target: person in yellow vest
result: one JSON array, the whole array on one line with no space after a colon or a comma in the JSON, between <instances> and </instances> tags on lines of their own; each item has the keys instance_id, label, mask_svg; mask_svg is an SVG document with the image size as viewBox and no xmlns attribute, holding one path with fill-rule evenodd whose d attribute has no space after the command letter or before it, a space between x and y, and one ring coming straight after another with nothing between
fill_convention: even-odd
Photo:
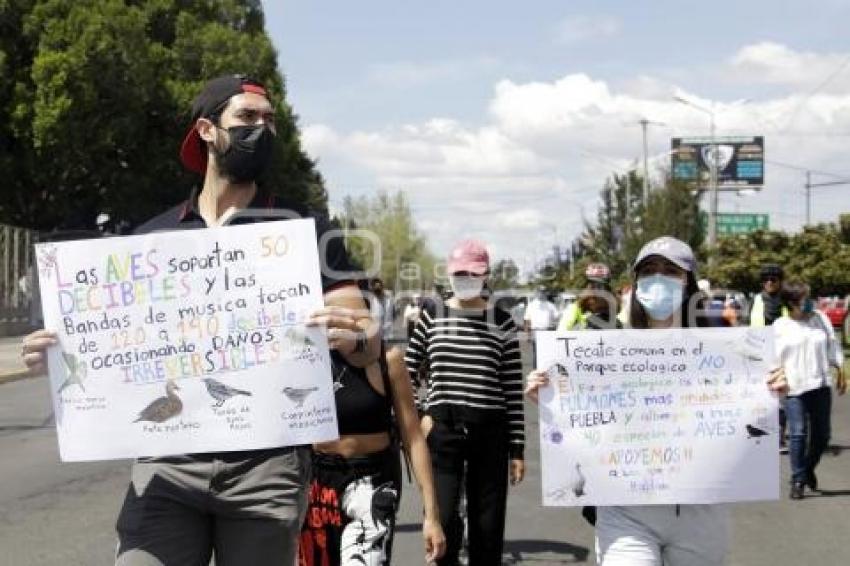
<instances>
[{"instance_id":1,"label":"person in yellow vest","mask_svg":"<svg viewBox=\"0 0 850 566\"><path fill-rule=\"evenodd\" d=\"M750 313L750 327L760 327L769 326L781 316L788 316L788 310L783 306L779 296L784 276L782 267L775 264L766 264L761 269L760 275L762 284L762 291L754 297Z\"/></svg>"},{"instance_id":2,"label":"person in yellow vest","mask_svg":"<svg viewBox=\"0 0 850 566\"><path fill-rule=\"evenodd\" d=\"M565 311L560 320L557 328L559 331L613 328L620 327L620 323L617 319L617 303L615 295L611 292L610 279L610 269L604 263L592 263L587 266L585 273L586 284L577 301L571 304Z\"/></svg>"},{"instance_id":3,"label":"person in yellow vest","mask_svg":"<svg viewBox=\"0 0 850 566\"><path fill-rule=\"evenodd\" d=\"M789 316L789 311L783 304L780 297L784 276L783 268L776 264L764 264L761 269L760 274L763 290L754 297L750 312L750 327L757 327L771 326L778 319L783 316ZM780 429L779 433L780 445L780 453L784 454L788 452L786 437L787 418L783 401L779 409L779 419Z\"/></svg>"}]
</instances>

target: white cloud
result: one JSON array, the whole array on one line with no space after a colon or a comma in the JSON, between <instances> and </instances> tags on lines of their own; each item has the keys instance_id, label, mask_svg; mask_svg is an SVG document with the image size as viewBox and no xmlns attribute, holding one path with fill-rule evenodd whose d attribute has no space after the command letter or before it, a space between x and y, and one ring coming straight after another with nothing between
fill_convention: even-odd
<instances>
[{"instance_id":1,"label":"white cloud","mask_svg":"<svg viewBox=\"0 0 850 566\"><path fill-rule=\"evenodd\" d=\"M617 35L622 28L622 23L616 18L605 16L591 16L579 15L566 18L558 23L555 33L555 42L564 45L579 43L591 40L608 38Z\"/></svg>"},{"instance_id":2,"label":"white cloud","mask_svg":"<svg viewBox=\"0 0 850 566\"><path fill-rule=\"evenodd\" d=\"M729 63L739 80L758 82L799 87L805 91L811 90L823 84L822 90L828 92L845 92L850 86L850 53L822 53L794 51L787 46L772 42L762 42L742 47L731 59Z\"/></svg>"},{"instance_id":3,"label":"white cloud","mask_svg":"<svg viewBox=\"0 0 850 566\"><path fill-rule=\"evenodd\" d=\"M328 180L331 197L342 197L352 172L373 178L373 188L404 189L409 195L418 221L440 256L462 237L478 237L492 245L495 257L510 256L529 268L555 241L566 242L582 231L584 218L594 217L600 187L613 169L634 166L642 151L641 131L636 122L641 116L667 124L652 127L649 132L650 151L659 166L665 164L671 136L708 135L709 119L705 113L672 100L674 92L714 112L718 135L764 135L766 139L766 188L762 193L746 199L723 195L721 209L771 213L772 226L795 230L803 218L802 173L781 164L799 164L816 169L845 171L846 138L818 134L826 132L850 132L850 94L822 92L810 96L807 90L786 88L785 93L764 101L713 101L651 77L640 77L620 89L581 72L550 82L498 81L488 104L490 122L480 127L440 118L373 131L338 132L326 125L314 125L304 129L304 144L310 154L333 167L320 167ZM829 220L850 206L848 198L822 210ZM793 115L794 131L786 130ZM783 60L796 60L793 52Z\"/></svg>"}]
</instances>

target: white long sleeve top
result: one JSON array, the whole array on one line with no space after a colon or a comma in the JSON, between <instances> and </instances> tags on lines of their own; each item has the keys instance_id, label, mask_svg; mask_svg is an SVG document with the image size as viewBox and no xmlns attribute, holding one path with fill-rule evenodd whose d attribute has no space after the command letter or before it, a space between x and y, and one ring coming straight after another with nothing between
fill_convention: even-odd
<instances>
[{"instance_id":1,"label":"white long sleeve top","mask_svg":"<svg viewBox=\"0 0 850 566\"><path fill-rule=\"evenodd\" d=\"M812 315L800 320L795 320L787 316L780 317L772 324L775 334L775 346L777 355L784 370L789 386L789 396L795 396L825 386L833 386L831 367L841 367L843 360L843 353L837 342L835 334L829 321L821 312L815 311Z\"/></svg>"}]
</instances>

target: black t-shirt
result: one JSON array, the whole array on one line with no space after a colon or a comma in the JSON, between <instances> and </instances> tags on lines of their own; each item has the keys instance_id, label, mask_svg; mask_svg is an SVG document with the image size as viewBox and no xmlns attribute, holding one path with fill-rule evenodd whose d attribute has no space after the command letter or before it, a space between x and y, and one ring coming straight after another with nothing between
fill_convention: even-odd
<instances>
[{"instance_id":1,"label":"black t-shirt","mask_svg":"<svg viewBox=\"0 0 850 566\"><path fill-rule=\"evenodd\" d=\"M764 306L764 321L766 326L772 325L775 320L782 316L782 303L778 293L772 295L764 291L761 293Z\"/></svg>"}]
</instances>

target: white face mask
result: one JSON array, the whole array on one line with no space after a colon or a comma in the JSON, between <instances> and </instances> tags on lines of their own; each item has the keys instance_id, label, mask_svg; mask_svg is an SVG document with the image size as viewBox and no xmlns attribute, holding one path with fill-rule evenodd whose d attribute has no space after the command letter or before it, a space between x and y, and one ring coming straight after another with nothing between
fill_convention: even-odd
<instances>
[{"instance_id":1,"label":"white face mask","mask_svg":"<svg viewBox=\"0 0 850 566\"><path fill-rule=\"evenodd\" d=\"M481 276L477 277L473 276L449 276L449 282L455 296L461 300L468 300L480 297L486 277Z\"/></svg>"},{"instance_id":2,"label":"white face mask","mask_svg":"<svg viewBox=\"0 0 850 566\"><path fill-rule=\"evenodd\" d=\"M658 274L641 277L637 282L636 298L644 308L650 318L661 321L669 319L678 308L682 305L684 293L684 284L682 279Z\"/></svg>"}]
</instances>

